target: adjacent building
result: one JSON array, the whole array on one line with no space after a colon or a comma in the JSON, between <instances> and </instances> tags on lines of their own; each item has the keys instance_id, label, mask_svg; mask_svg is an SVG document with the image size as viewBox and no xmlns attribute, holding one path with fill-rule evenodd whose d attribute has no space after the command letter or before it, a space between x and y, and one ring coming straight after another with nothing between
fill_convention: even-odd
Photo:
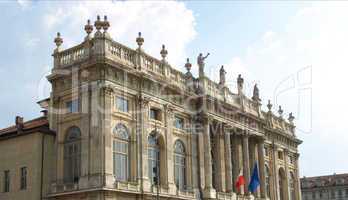
<instances>
[{"instance_id":1,"label":"adjacent building","mask_svg":"<svg viewBox=\"0 0 348 200\"><path fill-rule=\"evenodd\" d=\"M157 59L147 54L143 48L144 39L140 32L136 40L138 47L134 49L125 46L113 40L108 32L110 24L106 17L102 20L98 17L93 26L89 20L84 28L87 34L82 44L62 50L63 40L59 32L54 40L57 46L53 53L54 63L51 74L47 77L52 86L50 98L38 102L44 110L44 116L25 123L19 116L15 126L0 131L0 152L1 188L0 199L49 199L184 199L240 199L301 200L298 159L299 157L298 146L301 142L295 135L294 117L291 113L286 118L280 105L276 115L272 110L272 104L268 100L267 111L262 111L258 86L254 86L253 96L249 99L244 93L244 81L241 75L237 78L237 93L233 93L226 85L225 70L221 67L219 84L206 77L204 66L208 55L199 54L197 61L200 76L194 77L190 72L192 65L188 58L185 65L186 73L178 71L167 62L166 57L169 52L163 44L160 51L161 59ZM251 195L246 186L238 190L235 185L238 175L242 173L248 185L255 163L259 169L260 187Z\"/></svg>"},{"instance_id":2,"label":"adjacent building","mask_svg":"<svg viewBox=\"0 0 348 200\"><path fill-rule=\"evenodd\" d=\"M332 175L312 177L305 177L301 178L301 184L302 196L304 200L348 200L348 174L334 174Z\"/></svg>"}]
</instances>

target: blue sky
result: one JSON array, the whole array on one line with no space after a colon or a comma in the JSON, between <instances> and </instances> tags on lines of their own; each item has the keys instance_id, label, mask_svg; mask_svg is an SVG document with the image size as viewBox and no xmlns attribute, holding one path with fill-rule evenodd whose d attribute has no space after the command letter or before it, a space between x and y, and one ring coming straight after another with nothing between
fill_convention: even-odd
<instances>
[{"instance_id":1,"label":"blue sky","mask_svg":"<svg viewBox=\"0 0 348 200\"><path fill-rule=\"evenodd\" d=\"M49 85L45 79L52 66L53 41L56 32L60 31L64 40L63 49L83 41L84 34L83 27L89 17L93 22L98 14L107 14L111 23L110 32L114 39L131 47L136 48L135 39L138 31L142 32L145 39L144 47L147 52L158 57L161 44L166 44L169 52L168 59L173 66L182 70L187 56L194 63L199 52L210 52L206 72L212 79L217 80L219 66L224 65L228 73L228 83L234 91L236 75L242 73L246 81L246 94L251 95L253 83L258 83L264 106L269 98L273 101L275 113L277 105L281 105L286 113L293 112L296 118L297 136L305 142L300 146L301 156L301 174L307 176L348 172L348 159L343 159L348 149L346 144L348 140L346 122L347 107L344 102L348 97L346 90L347 80L346 76L348 44L347 8L348 4L344 2L300 2L252 1L240 2L236 1L138 2L127 2L107 1L99 2L63 1L21 1L1 2L0 62L0 89L1 93L0 104L0 127L4 127L13 123L15 115L23 115L27 120L38 116L40 108L34 103L48 95ZM197 74L197 68L194 64L193 72Z\"/></svg>"}]
</instances>

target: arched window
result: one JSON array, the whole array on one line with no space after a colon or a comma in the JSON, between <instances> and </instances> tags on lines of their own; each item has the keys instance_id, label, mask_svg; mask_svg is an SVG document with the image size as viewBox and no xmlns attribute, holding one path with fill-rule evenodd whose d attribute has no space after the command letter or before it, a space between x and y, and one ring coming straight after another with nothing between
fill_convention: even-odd
<instances>
[{"instance_id":1,"label":"arched window","mask_svg":"<svg viewBox=\"0 0 348 200\"><path fill-rule=\"evenodd\" d=\"M178 189L180 190L185 190L186 188L186 160L184 144L179 140L178 139L175 143L174 150L174 167L175 183Z\"/></svg>"},{"instance_id":2,"label":"arched window","mask_svg":"<svg viewBox=\"0 0 348 200\"><path fill-rule=\"evenodd\" d=\"M269 169L267 165L265 165L265 184L266 194L269 199L270 197L271 192L270 194L270 187L271 189L270 184L270 173Z\"/></svg>"},{"instance_id":3,"label":"arched window","mask_svg":"<svg viewBox=\"0 0 348 200\"><path fill-rule=\"evenodd\" d=\"M74 126L70 128L69 128L66 135L64 143L64 182L69 183L77 183L79 180L80 175L81 151L81 133L79 128Z\"/></svg>"},{"instance_id":4,"label":"arched window","mask_svg":"<svg viewBox=\"0 0 348 200\"><path fill-rule=\"evenodd\" d=\"M291 171L290 174L289 184L290 190L290 200L296 200L295 184L295 178L293 173Z\"/></svg>"},{"instance_id":5,"label":"arched window","mask_svg":"<svg viewBox=\"0 0 348 200\"><path fill-rule=\"evenodd\" d=\"M158 134L156 132L152 132L148 138L148 175L150 180L152 184L159 184L160 170L160 151L159 147L158 138L157 139Z\"/></svg>"},{"instance_id":6,"label":"arched window","mask_svg":"<svg viewBox=\"0 0 348 200\"><path fill-rule=\"evenodd\" d=\"M114 135L113 144L113 167L114 165L113 172L116 179L116 180L121 181L127 181L128 179L128 171L129 166L128 165L129 161L128 154L129 150L128 149L129 140L129 136L127 128L122 124L118 124L114 129L113 131Z\"/></svg>"}]
</instances>

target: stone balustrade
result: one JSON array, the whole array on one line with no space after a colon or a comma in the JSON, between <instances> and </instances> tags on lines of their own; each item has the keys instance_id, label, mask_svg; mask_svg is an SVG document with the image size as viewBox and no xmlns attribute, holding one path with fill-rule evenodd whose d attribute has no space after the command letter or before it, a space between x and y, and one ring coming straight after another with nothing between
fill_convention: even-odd
<instances>
[{"instance_id":1,"label":"stone balustrade","mask_svg":"<svg viewBox=\"0 0 348 200\"><path fill-rule=\"evenodd\" d=\"M54 57L54 67L52 71L53 72L57 69L61 69L81 63L100 59L105 60L109 60L119 65L126 66L132 69L137 69L140 71L162 80L167 84L183 90L188 90L185 74L175 69L168 64L167 61L157 59L147 54L139 49L135 50L119 43L106 36L95 37L85 41L78 45L68 49L62 50L56 50L53 55ZM215 98L221 101L237 107L243 106L245 112L254 115L258 115L262 118L265 118L265 114L259 110L259 108L252 99L245 98L241 99L239 95L233 93L227 88L213 81L207 77L204 77L202 82L206 94ZM272 120L275 128L284 130L292 136L294 133L293 126L281 118L272 115Z\"/></svg>"}]
</instances>

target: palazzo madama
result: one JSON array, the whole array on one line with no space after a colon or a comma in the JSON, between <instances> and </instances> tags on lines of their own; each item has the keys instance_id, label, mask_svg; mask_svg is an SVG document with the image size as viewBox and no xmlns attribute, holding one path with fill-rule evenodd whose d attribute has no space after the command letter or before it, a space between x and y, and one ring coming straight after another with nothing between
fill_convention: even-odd
<instances>
[{"instance_id":1,"label":"palazzo madama","mask_svg":"<svg viewBox=\"0 0 348 200\"><path fill-rule=\"evenodd\" d=\"M280 106L274 114L271 102L267 104L268 111L261 110L261 100L259 96L259 88L255 85L251 99L245 95L244 80L241 75L236 77L237 93L232 93L227 84L225 68L221 67L219 84L206 77L204 69L210 55L197 53L198 57L190 60L197 63L199 77L194 77L189 70L195 66L186 57L185 73L178 71L167 62L166 57L170 52L165 46L159 47L160 60L148 55L143 47L145 41L140 32L135 40L138 47L134 49L125 46L113 40L108 31L110 24L105 16L103 20L98 16L93 26L89 19L84 28L87 34L79 45L66 49L62 49L64 36L58 33L55 39L56 47L53 54L54 64L51 74L47 78L52 86L50 98L37 102L45 109L43 117L27 122L18 117L14 127L0 130L0 152L13 153L8 150L1 149L26 137L15 137L25 133L27 138L34 137L33 132L28 132L26 127L42 127L35 130L52 139L39 152L43 161L36 168L42 173L32 173L36 164L21 164L29 166L23 169L14 162L12 166L0 163L0 170L9 170L5 174L1 172L2 186L9 191L0 193L0 198L15 200L24 186L29 190L38 190L38 196L31 199L94 199L98 200L127 199L240 199L301 200L299 179L298 146L302 142L295 136L294 115L284 116ZM258 165L260 186L252 195L247 188L255 163ZM235 183L241 171L247 184L238 191ZM19 153L18 158L24 158L24 154ZM15 180L20 175L20 184ZM41 183L30 179L41 180ZM48 129L41 128L47 125Z\"/></svg>"}]
</instances>

